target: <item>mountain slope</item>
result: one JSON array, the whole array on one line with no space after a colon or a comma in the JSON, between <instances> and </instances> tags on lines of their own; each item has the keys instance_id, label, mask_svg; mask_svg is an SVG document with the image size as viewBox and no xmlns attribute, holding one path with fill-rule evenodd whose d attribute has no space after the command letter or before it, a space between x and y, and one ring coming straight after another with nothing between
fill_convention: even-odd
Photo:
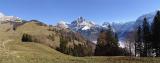
<instances>
[{"instance_id":1,"label":"mountain slope","mask_svg":"<svg viewBox=\"0 0 160 63\"><path fill-rule=\"evenodd\" d=\"M155 59L149 58L140 58L142 59L137 58L133 58L133 60L129 59L129 57L118 56L114 57L98 57L100 56L92 57L75 57L63 54L45 45L40 44L32 42L28 42L24 43L25 42L20 42L18 37L19 37L20 34L15 31L16 32L6 32L0 31L0 35L4 37L3 38L1 37L0 39L2 39L0 42L0 46L4 43L4 47L6 48L0 47L0 55L1 55L0 58L0 63L115 63L119 62L126 63L130 62L133 63L145 63L147 62L152 63L160 61L160 59L158 58L153 58Z\"/></svg>"},{"instance_id":2,"label":"mountain slope","mask_svg":"<svg viewBox=\"0 0 160 63\"><path fill-rule=\"evenodd\" d=\"M53 48L59 47L59 38L58 34L57 36L55 32L47 30L49 29L49 27L41 25L41 24L38 23L40 22L38 22L32 21L28 22L18 27L17 27L16 31L22 34L24 34L25 33L30 35L34 37L34 39L40 40L39 41L35 41L39 43L45 44L52 47ZM57 39L53 41L47 38L49 35L55 35L55 39Z\"/></svg>"},{"instance_id":3,"label":"mountain slope","mask_svg":"<svg viewBox=\"0 0 160 63\"><path fill-rule=\"evenodd\" d=\"M1 24L0 28L3 28L0 31L0 56L0 63L60 63L65 63L67 62L72 63L82 61L84 61L84 59L82 59L67 55L59 52L52 48L47 45L49 44L44 45L43 43L29 42L22 42L21 39L23 33L26 33L31 34L36 36L37 34L40 38L40 36L46 36L50 33L56 33L52 31L48 31L47 32L48 28L47 26L41 26L36 22L30 21L32 22L28 22L17 27L16 30L13 30L13 25L15 24L10 24L10 22L5 23ZM54 41L53 44L56 44ZM42 39L45 40L45 38ZM58 40L57 38L56 40ZM5 31L6 30L8 31Z\"/></svg>"},{"instance_id":4,"label":"mountain slope","mask_svg":"<svg viewBox=\"0 0 160 63\"><path fill-rule=\"evenodd\" d=\"M21 37L23 35L24 38L24 34L30 35L30 39L32 39L29 41L34 42L44 44L63 53L76 56L83 56L90 55L94 53L95 44L94 44L90 42L86 39L82 37L79 33L76 33L72 31L69 29L59 28L58 26L56 27L45 25L45 24L38 21L33 20L28 22L27 22L22 25L17 27L16 30L17 32L21 33ZM80 48L82 48L80 49L84 51L84 54L76 53L75 53L74 49L75 50L79 51L76 49ZM63 44L65 46L60 46ZM66 48L64 49L62 51L62 48ZM73 50L71 50L72 48ZM81 52L82 53L82 51Z\"/></svg>"},{"instance_id":5,"label":"mountain slope","mask_svg":"<svg viewBox=\"0 0 160 63\"><path fill-rule=\"evenodd\" d=\"M61 28L62 26L66 26L74 32L79 33L85 38L88 40L92 41L92 42L96 43L97 39L96 39L101 28L101 26L97 25L90 21L83 18L84 17L79 17L79 18L75 20L69 24L61 24ZM56 25L59 27L59 24Z\"/></svg>"},{"instance_id":6,"label":"mountain slope","mask_svg":"<svg viewBox=\"0 0 160 63\"><path fill-rule=\"evenodd\" d=\"M134 29L132 28L135 22L134 21L130 22L122 23L111 23L105 22L101 25L94 24L92 21L87 20L82 17L79 17L79 18L75 20L69 24L68 22L67 25L64 21L63 24L60 25L64 28L63 26L68 26L66 27L72 30L72 31L80 33L83 37L91 41L96 44L99 33L102 29L107 29L108 25L111 25L113 29L113 31L117 33L120 40L124 40L125 32L126 34L129 30L130 31ZM56 25L59 27L59 24Z\"/></svg>"},{"instance_id":7,"label":"mountain slope","mask_svg":"<svg viewBox=\"0 0 160 63\"><path fill-rule=\"evenodd\" d=\"M60 52L54 49L49 46L48 47L48 42L52 44L53 43L55 47L57 42L58 44L59 40L57 36L59 35L56 35L56 40L58 41L51 41L50 39L46 38L49 34L53 34L56 33L57 29L60 30L66 31L70 32L72 30L66 29L60 29L56 27L51 27L47 26L42 23L37 21L33 21L21 23L17 22L8 21L3 23L1 21L0 28L0 63L115 63L119 62L126 63L132 62L130 63L146 63L146 62L150 63L159 62L160 60L160 58L144 58L138 59L140 58L134 58L130 59L129 57L118 56L114 57L97 57L99 56L93 57L76 57L60 53ZM37 39L42 39L42 41L40 42L44 42L48 41L47 44L44 45L43 43L32 42L22 42L21 38L22 38L23 33L26 33L34 36L41 37ZM45 37L42 37L43 35ZM58 45L57 46L58 48Z\"/></svg>"},{"instance_id":8,"label":"mountain slope","mask_svg":"<svg viewBox=\"0 0 160 63\"><path fill-rule=\"evenodd\" d=\"M93 23L92 22L87 20L82 17L80 17L69 24L64 24L67 26L69 26L67 27L75 32L79 32L81 35L94 43L96 43L98 35L99 35L99 33L102 29L106 29L109 24L112 26L114 33L115 31L118 35L120 42L123 42L124 41L127 34L136 30L134 29L139 25L141 25L144 18L145 16L150 24L151 24L156 13L157 12L151 12L153 13L148 13L141 16L137 18L137 20L124 23L113 23L115 22L111 23L105 22L101 25L97 25Z\"/></svg>"},{"instance_id":9,"label":"mountain slope","mask_svg":"<svg viewBox=\"0 0 160 63\"><path fill-rule=\"evenodd\" d=\"M0 28L4 29L2 30L0 30L0 56L1 54L0 58L0 60L1 58L0 63L44 63L49 62L47 63L58 62L64 62L60 60L66 60L66 61L73 58L71 57L73 56L68 56L57 51L45 45L40 44L32 42L28 42L28 43L21 42L21 33L16 32L18 31L14 31L11 29L9 28L13 28L11 27L13 26L5 27L9 25L11 24L6 24L5 26L4 24L0 26ZM9 29L11 30L7 31L3 31L5 30L8 30ZM4 28L2 27L4 27L6 28ZM58 57L58 61L57 59Z\"/></svg>"}]
</instances>

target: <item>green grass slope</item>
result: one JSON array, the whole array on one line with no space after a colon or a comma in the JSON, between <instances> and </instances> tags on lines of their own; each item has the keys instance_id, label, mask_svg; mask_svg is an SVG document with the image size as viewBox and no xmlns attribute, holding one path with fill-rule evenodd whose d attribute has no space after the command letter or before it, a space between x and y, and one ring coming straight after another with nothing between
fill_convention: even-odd
<instances>
[{"instance_id":1,"label":"green grass slope","mask_svg":"<svg viewBox=\"0 0 160 63\"><path fill-rule=\"evenodd\" d=\"M59 36L58 35L57 36L55 32L47 30L50 28L47 26L43 26L37 25L37 22L30 22L23 24L23 25L16 28L16 31L21 34L22 37L22 34L26 33L33 36L37 39L38 39L40 43L50 46L53 48L59 47L59 42L60 44L59 40ZM49 35L54 35L55 37L54 38L55 40L54 41L50 40L47 38Z\"/></svg>"},{"instance_id":2,"label":"green grass slope","mask_svg":"<svg viewBox=\"0 0 160 63\"><path fill-rule=\"evenodd\" d=\"M20 35L22 35L18 33L13 31L9 32L0 31L0 36L1 34L0 41L0 63L47 63L60 62L64 63L69 60L74 58L71 56L66 55L59 52L45 45L39 44L40 43L28 42L21 42L20 39Z\"/></svg>"}]
</instances>

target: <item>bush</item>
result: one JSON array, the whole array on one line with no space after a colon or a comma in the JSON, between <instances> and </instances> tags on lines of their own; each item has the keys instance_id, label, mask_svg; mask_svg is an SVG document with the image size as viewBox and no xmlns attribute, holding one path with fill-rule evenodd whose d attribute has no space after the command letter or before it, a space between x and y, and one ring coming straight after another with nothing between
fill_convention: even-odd
<instances>
[{"instance_id":1,"label":"bush","mask_svg":"<svg viewBox=\"0 0 160 63\"><path fill-rule=\"evenodd\" d=\"M52 34L48 36L48 40L49 39L53 41L55 40L55 38L54 34Z\"/></svg>"},{"instance_id":2,"label":"bush","mask_svg":"<svg viewBox=\"0 0 160 63\"><path fill-rule=\"evenodd\" d=\"M21 40L24 42L32 42L32 36L28 34L24 33Z\"/></svg>"}]
</instances>

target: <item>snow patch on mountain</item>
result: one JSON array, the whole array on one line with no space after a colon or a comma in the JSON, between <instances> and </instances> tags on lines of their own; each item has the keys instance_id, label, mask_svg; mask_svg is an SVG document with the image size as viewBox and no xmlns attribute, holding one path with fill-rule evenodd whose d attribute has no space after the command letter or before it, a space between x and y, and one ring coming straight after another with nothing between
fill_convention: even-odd
<instances>
[{"instance_id":1,"label":"snow patch on mountain","mask_svg":"<svg viewBox=\"0 0 160 63\"><path fill-rule=\"evenodd\" d=\"M64 21L59 21L61 22L57 23L57 27L62 28L68 28L69 27L67 23Z\"/></svg>"},{"instance_id":2,"label":"snow patch on mountain","mask_svg":"<svg viewBox=\"0 0 160 63\"><path fill-rule=\"evenodd\" d=\"M143 21L145 17L150 24L154 21L153 20L155 15L156 15L157 11L149 13L143 15L139 17L138 17L136 21L138 25L140 25L144 22Z\"/></svg>"},{"instance_id":3,"label":"snow patch on mountain","mask_svg":"<svg viewBox=\"0 0 160 63\"><path fill-rule=\"evenodd\" d=\"M4 14L0 12L0 17L6 16Z\"/></svg>"},{"instance_id":4,"label":"snow patch on mountain","mask_svg":"<svg viewBox=\"0 0 160 63\"><path fill-rule=\"evenodd\" d=\"M96 44L99 33L102 29L107 29L109 24L110 25L111 25L112 28L114 32L116 32L118 34L120 47L124 47L124 43L125 41L126 35L131 33L132 32L136 30L135 28L139 25L142 24L144 18L146 17L149 23L151 23L153 21L154 17L157 12L153 12L151 13L145 14L137 18L138 19L134 21L124 22L126 23L122 22L124 23L111 22L113 23L108 22L104 22L102 25L98 25L94 23L91 21L86 20L82 17L80 17L72 22L70 23L72 24L67 24L70 29L76 32L78 32L85 38L91 41ZM62 23L65 24L67 23Z\"/></svg>"},{"instance_id":5,"label":"snow patch on mountain","mask_svg":"<svg viewBox=\"0 0 160 63\"><path fill-rule=\"evenodd\" d=\"M106 23L105 21L102 25L102 27L109 27L107 26L111 24L107 22Z\"/></svg>"},{"instance_id":6,"label":"snow patch on mountain","mask_svg":"<svg viewBox=\"0 0 160 63\"><path fill-rule=\"evenodd\" d=\"M113 23L105 22L101 25L97 25L91 21L89 21L83 18L84 17L79 17L79 18L70 23L70 24L63 21L62 21L56 25L59 27L65 28L69 28L75 32L79 32L83 37L91 41L96 44L99 33L102 29L107 29L109 24L110 25L111 25L113 31L117 33L119 38L120 38L120 41L122 37L123 39L126 32L127 33L128 30L132 29L132 26L134 22L120 23ZM120 44L121 46L121 43Z\"/></svg>"},{"instance_id":7,"label":"snow patch on mountain","mask_svg":"<svg viewBox=\"0 0 160 63\"><path fill-rule=\"evenodd\" d=\"M73 30L75 31L82 30L86 30L90 29L95 26L95 25L96 24L91 21L86 20L82 17L79 17L79 18L75 20L73 22L72 21L70 25L69 23L69 27Z\"/></svg>"},{"instance_id":8,"label":"snow patch on mountain","mask_svg":"<svg viewBox=\"0 0 160 63\"><path fill-rule=\"evenodd\" d=\"M21 18L13 16L7 16L0 12L0 19L1 23L3 21L12 21L21 20Z\"/></svg>"},{"instance_id":9,"label":"snow patch on mountain","mask_svg":"<svg viewBox=\"0 0 160 63\"><path fill-rule=\"evenodd\" d=\"M20 20L20 18L13 16L2 16L1 18L0 16L0 21L13 21Z\"/></svg>"},{"instance_id":10,"label":"snow patch on mountain","mask_svg":"<svg viewBox=\"0 0 160 63\"><path fill-rule=\"evenodd\" d=\"M67 23L65 21L61 21L57 24L62 24L66 25Z\"/></svg>"},{"instance_id":11,"label":"snow patch on mountain","mask_svg":"<svg viewBox=\"0 0 160 63\"><path fill-rule=\"evenodd\" d=\"M81 29L83 30L87 30L91 28L89 26L85 26Z\"/></svg>"}]
</instances>

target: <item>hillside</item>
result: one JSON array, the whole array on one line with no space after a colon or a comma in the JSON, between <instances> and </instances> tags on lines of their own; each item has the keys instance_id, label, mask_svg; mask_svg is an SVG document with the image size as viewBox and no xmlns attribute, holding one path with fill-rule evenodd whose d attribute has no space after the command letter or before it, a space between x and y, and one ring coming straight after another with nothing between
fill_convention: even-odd
<instances>
[{"instance_id":1,"label":"hillside","mask_svg":"<svg viewBox=\"0 0 160 63\"><path fill-rule=\"evenodd\" d=\"M131 0L133 1L125 0L12 0L0 0L0 63L160 63L160 3L159 5L160 0Z\"/></svg>"},{"instance_id":2,"label":"hillside","mask_svg":"<svg viewBox=\"0 0 160 63\"><path fill-rule=\"evenodd\" d=\"M21 36L25 33L30 35L35 37L34 38L34 39L38 39L40 41L35 41L43 44L45 44L52 47L53 48L55 48L59 46L59 38L58 37L60 36L56 35L56 33L52 31L48 31L49 28L46 26L44 26L38 25L38 22L28 22L16 28L16 31L21 34ZM55 35L55 40L54 41L50 40L47 38L49 35Z\"/></svg>"},{"instance_id":3,"label":"hillside","mask_svg":"<svg viewBox=\"0 0 160 63\"><path fill-rule=\"evenodd\" d=\"M64 54L54 49L55 48L48 47L48 43L53 44L58 47L58 39L55 40L55 42L53 41L43 44L45 43L29 42L23 42L21 41L22 35L23 33L27 33L33 35L31 36L36 36L40 37L41 35L45 36L42 38L45 39L44 37L50 35L48 34L53 34L58 32L48 31L48 28L50 27L44 26L40 26L36 24L38 22L28 22L24 24L24 23L17 27L15 31L13 28L13 24L10 24L10 22L7 23L4 23L0 25L0 56L0 63L120 63L118 62L127 63L129 62L134 63L147 63L145 62L153 63L157 63L160 59L158 58L153 58L155 59L149 58L132 58L130 61L129 57L122 57L118 56L112 57L101 57L97 56L89 57L76 57ZM64 31L68 31L70 30L66 30ZM56 37L58 38L57 35Z\"/></svg>"},{"instance_id":4,"label":"hillside","mask_svg":"<svg viewBox=\"0 0 160 63\"><path fill-rule=\"evenodd\" d=\"M5 37L1 38L1 42L0 40L1 46L0 44L1 48L0 48L1 50L0 63L120 63L118 62L126 63L130 62L131 63L147 63L145 62L152 63L157 63L160 59L158 58L134 58L134 59L130 61L129 58L130 57L75 57L63 54L55 50L50 48L47 46L36 43L30 42L25 43L23 42L19 42L18 40L18 36L16 32L0 32L0 36L1 35Z\"/></svg>"},{"instance_id":5,"label":"hillside","mask_svg":"<svg viewBox=\"0 0 160 63\"><path fill-rule=\"evenodd\" d=\"M22 42L21 39L22 33L29 33L35 35L39 35L37 34L36 33L36 32L40 31L42 35L46 35L52 32L46 31L43 30L48 28L42 27L44 26L37 28L39 27L35 25L35 22L33 22L27 23L22 26L23 28L23 31L21 31L22 29L21 27L16 28L17 30L18 31L14 31L12 28L12 24L11 26L7 25L11 22L7 22L9 23L1 24L0 29L1 27L0 33L1 37L0 38L0 56L1 54L0 58L0 60L1 58L0 63L18 63L16 62L21 63L46 63L61 62L66 63L64 62L74 60L74 57L72 56L66 55L55 50L51 48L46 45L41 44L32 42ZM28 28L27 27L28 25L32 27ZM39 30L37 29L42 28ZM63 60L65 61L60 61ZM36 29L38 30L35 30ZM27 32L24 32L25 31Z\"/></svg>"},{"instance_id":6,"label":"hillside","mask_svg":"<svg viewBox=\"0 0 160 63\"><path fill-rule=\"evenodd\" d=\"M61 57L67 57L65 58L69 57L72 58L72 56L68 56L61 53L55 50L50 48L50 47L36 43L32 42L21 42L20 38L21 36L21 34L15 31L11 30L11 26L10 28L8 25L8 27L5 25L3 25L3 27L1 26L0 28L3 28L3 30L5 30L10 29L10 31L6 31L8 32L0 30L0 36L1 34L0 41L0 56L1 54L0 59L1 57L0 63L18 63L16 62L23 63L36 63L34 62L41 63L39 62L43 63L47 61L47 62L51 62L51 61L53 62L55 60L56 63L56 60L55 59L62 59ZM63 60L65 60L64 58Z\"/></svg>"}]
</instances>

